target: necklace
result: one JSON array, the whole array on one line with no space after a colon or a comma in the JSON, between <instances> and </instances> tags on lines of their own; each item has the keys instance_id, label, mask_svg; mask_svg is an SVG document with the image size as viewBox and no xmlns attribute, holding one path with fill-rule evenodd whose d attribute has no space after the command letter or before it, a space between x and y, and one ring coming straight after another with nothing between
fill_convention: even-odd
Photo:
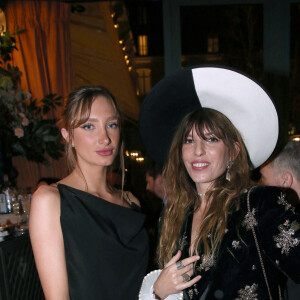
<instances>
[{"instance_id":1,"label":"necklace","mask_svg":"<svg viewBox=\"0 0 300 300\"><path fill-rule=\"evenodd\" d=\"M207 194L205 193L199 193L197 194L201 197L203 197Z\"/></svg>"}]
</instances>

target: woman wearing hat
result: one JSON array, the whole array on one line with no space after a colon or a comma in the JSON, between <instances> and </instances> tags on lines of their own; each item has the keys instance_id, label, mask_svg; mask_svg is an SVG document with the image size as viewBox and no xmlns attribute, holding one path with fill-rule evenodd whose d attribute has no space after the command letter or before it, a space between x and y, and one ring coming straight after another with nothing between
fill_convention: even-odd
<instances>
[{"instance_id":1,"label":"woman wearing hat","mask_svg":"<svg viewBox=\"0 0 300 300\"><path fill-rule=\"evenodd\" d=\"M281 190L275 187L257 187L250 181L250 171L263 163L272 153L276 145L278 134L278 120L276 111L268 94L254 81L238 72L228 69L212 67L202 67L193 69L186 69L163 80L153 88L143 104L140 117L140 132L145 145L150 155L158 162L165 165L164 173L169 197L161 225L161 231L157 254L162 271L158 271L152 276L146 276L140 292L140 299L221 299L225 300L260 299L282 299L287 276L300 283L300 216L296 214Z\"/></svg>"}]
</instances>

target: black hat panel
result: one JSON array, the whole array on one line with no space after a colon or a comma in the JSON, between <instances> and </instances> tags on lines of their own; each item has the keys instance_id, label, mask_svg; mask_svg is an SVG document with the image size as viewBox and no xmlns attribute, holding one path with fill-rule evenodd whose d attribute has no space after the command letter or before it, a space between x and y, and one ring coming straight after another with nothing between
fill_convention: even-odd
<instances>
[{"instance_id":1,"label":"black hat panel","mask_svg":"<svg viewBox=\"0 0 300 300\"><path fill-rule=\"evenodd\" d=\"M201 107L195 88L191 69L186 69L167 77L155 85L145 99L141 107L139 122L140 133L144 144L149 154L159 165L163 166L166 160L171 142L178 125L184 116L191 111ZM159 133L156 136L155 132Z\"/></svg>"}]
</instances>

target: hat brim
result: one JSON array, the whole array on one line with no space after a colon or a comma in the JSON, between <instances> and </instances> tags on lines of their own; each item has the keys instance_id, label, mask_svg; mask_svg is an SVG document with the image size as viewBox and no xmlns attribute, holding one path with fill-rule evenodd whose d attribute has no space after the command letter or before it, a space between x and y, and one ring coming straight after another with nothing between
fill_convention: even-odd
<instances>
[{"instance_id":1,"label":"hat brim","mask_svg":"<svg viewBox=\"0 0 300 300\"><path fill-rule=\"evenodd\" d=\"M276 145L278 137L278 116L274 105L269 95L257 82L237 71L221 67L196 67L198 68L185 69L165 78L155 85L145 99L141 107L139 122L140 135L149 155L158 163L163 166L166 161L173 136L182 118L189 112L202 107L214 109L222 113L230 120L240 133L247 149L251 162L255 168L265 162L272 153Z\"/></svg>"}]
</instances>

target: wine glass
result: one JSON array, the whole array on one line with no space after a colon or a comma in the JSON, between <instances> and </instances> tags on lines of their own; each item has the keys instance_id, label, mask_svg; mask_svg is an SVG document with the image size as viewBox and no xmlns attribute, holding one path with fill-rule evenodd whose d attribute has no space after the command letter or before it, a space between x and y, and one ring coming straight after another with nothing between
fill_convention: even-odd
<instances>
[{"instance_id":1,"label":"wine glass","mask_svg":"<svg viewBox=\"0 0 300 300\"><path fill-rule=\"evenodd\" d=\"M27 194L21 195L23 196L20 202L21 202L21 206L23 218L22 219L25 224L28 225L30 210L31 198L31 194L29 193L25 193Z\"/></svg>"},{"instance_id":2,"label":"wine glass","mask_svg":"<svg viewBox=\"0 0 300 300\"><path fill-rule=\"evenodd\" d=\"M17 218L17 227L20 227L21 215L20 217L21 213L21 202L20 202L22 195L17 195L19 196L15 197L12 203L12 210L15 216L16 214Z\"/></svg>"}]
</instances>

